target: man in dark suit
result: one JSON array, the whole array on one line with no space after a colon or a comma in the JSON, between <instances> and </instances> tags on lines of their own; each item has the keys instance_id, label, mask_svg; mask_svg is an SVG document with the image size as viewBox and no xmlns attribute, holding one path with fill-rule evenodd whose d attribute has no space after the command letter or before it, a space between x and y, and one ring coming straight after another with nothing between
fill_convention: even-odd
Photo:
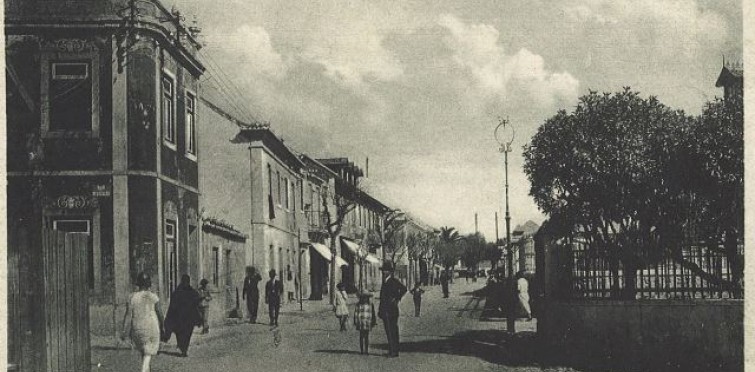
<instances>
[{"instance_id":1,"label":"man in dark suit","mask_svg":"<svg viewBox=\"0 0 755 372\"><path fill-rule=\"evenodd\" d=\"M380 270L386 274L386 278L383 283L380 292L380 299L378 315L383 321L389 345L389 351L388 355L391 357L398 357L399 353L399 333L398 322L399 312L398 303L407 291L407 289L399 280L394 277L394 267L392 262L386 261L383 265Z\"/></svg>"},{"instance_id":2,"label":"man in dark suit","mask_svg":"<svg viewBox=\"0 0 755 372\"><path fill-rule=\"evenodd\" d=\"M278 319L283 291L283 285L281 281L276 278L276 271L271 269L269 273L270 279L266 284L265 291L265 302L268 304L270 321L270 325L278 326Z\"/></svg>"}]
</instances>

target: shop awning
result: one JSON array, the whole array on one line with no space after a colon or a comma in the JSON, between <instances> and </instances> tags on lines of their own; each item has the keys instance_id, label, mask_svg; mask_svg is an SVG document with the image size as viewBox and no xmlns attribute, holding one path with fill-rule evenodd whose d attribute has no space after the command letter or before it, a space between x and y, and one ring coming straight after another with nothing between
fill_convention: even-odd
<instances>
[{"instance_id":1,"label":"shop awning","mask_svg":"<svg viewBox=\"0 0 755 372\"><path fill-rule=\"evenodd\" d=\"M341 238L343 245L347 247L350 251L358 257L364 257L365 261L366 261L372 264L379 265L381 264L381 260L377 257L369 253L362 247L357 244L357 243L347 239Z\"/></svg>"},{"instance_id":2,"label":"shop awning","mask_svg":"<svg viewBox=\"0 0 755 372\"><path fill-rule=\"evenodd\" d=\"M344 238L341 238L341 241L345 247L346 246L353 254L358 255L360 255L361 249L361 247L356 243L352 241L348 240Z\"/></svg>"},{"instance_id":3,"label":"shop awning","mask_svg":"<svg viewBox=\"0 0 755 372\"><path fill-rule=\"evenodd\" d=\"M312 248L320 254L326 261L331 262L331 252L329 248L322 244L318 243L311 243ZM336 262L338 266L348 266L348 263L340 257L336 255Z\"/></svg>"},{"instance_id":4,"label":"shop awning","mask_svg":"<svg viewBox=\"0 0 755 372\"><path fill-rule=\"evenodd\" d=\"M381 264L381 260L377 257L375 255L369 254L368 254L365 259L368 262L376 265L380 265Z\"/></svg>"}]
</instances>

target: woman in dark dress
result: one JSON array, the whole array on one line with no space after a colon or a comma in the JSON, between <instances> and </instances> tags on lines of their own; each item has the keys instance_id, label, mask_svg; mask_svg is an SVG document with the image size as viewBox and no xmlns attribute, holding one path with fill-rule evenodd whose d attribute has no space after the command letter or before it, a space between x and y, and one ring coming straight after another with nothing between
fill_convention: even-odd
<instances>
[{"instance_id":1,"label":"woman in dark dress","mask_svg":"<svg viewBox=\"0 0 755 372\"><path fill-rule=\"evenodd\" d=\"M165 329L165 338L169 339L172 333L176 333L177 343L181 352L181 356L186 357L194 327L201 325L201 316L199 312L199 307L201 298L199 294L190 284L190 277L187 275L183 275L180 284L171 295L170 302L164 325Z\"/></svg>"}]
</instances>

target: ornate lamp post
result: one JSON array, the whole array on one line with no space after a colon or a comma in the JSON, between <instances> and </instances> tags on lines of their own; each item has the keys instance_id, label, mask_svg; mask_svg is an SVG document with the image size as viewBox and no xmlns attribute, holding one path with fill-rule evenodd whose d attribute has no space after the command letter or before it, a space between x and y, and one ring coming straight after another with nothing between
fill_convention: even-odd
<instances>
[{"instance_id":1,"label":"ornate lamp post","mask_svg":"<svg viewBox=\"0 0 755 372\"><path fill-rule=\"evenodd\" d=\"M514 274L513 263L513 254L510 239L510 219L509 204L508 163L508 153L511 152L511 144L513 143L515 132L508 120L500 118L497 126L494 131L494 135L497 141L500 145L499 151L504 154L505 182L505 211L506 233L506 255L507 275L510 283L513 283ZM515 307L512 302L508 307L507 322L507 330L513 334L515 331ZM507 292L512 292L507 294L513 297L513 284L511 288L507 288Z\"/></svg>"}]
</instances>

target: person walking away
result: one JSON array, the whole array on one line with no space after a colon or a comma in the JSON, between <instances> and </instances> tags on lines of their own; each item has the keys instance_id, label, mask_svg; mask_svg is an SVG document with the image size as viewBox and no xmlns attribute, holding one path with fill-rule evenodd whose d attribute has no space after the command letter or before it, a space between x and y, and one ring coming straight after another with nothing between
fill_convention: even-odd
<instances>
[{"instance_id":1,"label":"person walking away","mask_svg":"<svg viewBox=\"0 0 755 372\"><path fill-rule=\"evenodd\" d=\"M246 301L249 318L249 322L253 324L257 321L258 306L259 300L259 293L258 284L262 279L256 268L250 266L246 268L247 274L244 280L242 295L242 300Z\"/></svg>"},{"instance_id":2,"label":"person walking away","mask_svg":"<svg viewBox=\"0 0 755 372\"><path fill-rule=\"evenodd\" d=\"M203 278L200 282L200 287L198 290L200 297L200 301L199 310L201 318L202 328L202 334L207 334L209 331L209 312L210 302L212 298L210 290L207 288L208 280Z\"/></svg>"},{"instance_id":3,"label":"person walking away","mask_svg":"<svg viewBox=\"0 0 755 372\"><path fill-rule=\"evenodd\" d=\"M419 317L420 316L421 308L422 294L423 295L425 291L420 287L420 283L416 283L414 288L410 291L412 293L413 297L414 304L415 310L415 317Z\"/></svg>"},{"instance_id":4,"label":"person walking away","mask_svg":"<svg viewBox=\"0 0 755 372\"><path fill-rule=\"evenodd\" d=\"M384 326L389 345L388 357L399 357L399 331L398 324L399 312L398 303L408 290L398 279L394 277L395 269L392 262L386 261L380 269L387 276L381 287L378 315L383 321Z\"/></svg>"},{"instance_id":5,"label":"person walking away","mask_svg":"<svg viewBox=\"0 0 755 372\"><path fill-rule=\"evenodd\" d=\"M177 344L183 358L188 356L188 350L194 327L201 326L201 317L199 311L199 307L201 299L199 294L190 284L190 277L185 274L181 277L180 285L173 292L170 297L170 302L165 321L166 338L170 338L171 333L176 333Z\"/></svg>"},{"instance_id":6,"label":"person walking away","mask_svg":"<svg viewBox=\"0 0 755 372\"><path fill-rule=\"evenodd\" d=\"M121 338L123 341L129 336L134 347L142 354L142 365L141 372L150 372L151 358L156 355L159 349L161 332L163 325L163 316L159 304L159 297L150 291L151 283L151 277L147 274L143 272L137 275L136 281L137 291L131 294L129 299L124 317Z\"/></svg>"},{"instance_id":7,"label":"person walking away","mask_svg":"<svg viewBox=\"0 0 755 372\"><path fill-rule=\"evenodd\" d=\"M442 285L443 298L448 298L449 296L449 281L448 274L447 270L445 270L441 273L440 277L441 287Z\"/></svg>"},{"instance_id":8,"label":"person walking away","mask_svg":"<svg viewBox=\"0 0 755 372\"><path fill-rule=\"evenodd\" d=\"M518 277L517 284L518 295L519 301L527 316L528 321L532 321L532 317L530 305L530 300L528 290L528 282L525 277L523 272L519 272L517 276Z\"/></svg>"},{"instance_id":9,"label":"person walking away","mask_svg":"<svg viewBox=\"0 0 755 372\"><path fill-rule=\"evenodd\" d=\"M355 307L354 316L354 326L359 332L360 336L359 340L360 344L360 353L369 355L369 334L373 327L377 325L377 323L374 306L370 300L372 295L367 292L361 292L359 295L359 301Z\"/></svg>"},{"instance_id":10,"label":"person walking away","mask_svg":"<svg viewBox=\"0 0 755 372\"><path fill-rule=\"evenodd\" d=\"M270 280L266 283L265 292L265 301L268 305L270 324L271 325L277 326L281 303L281 299L284 292L282 282L276 278L276 270L270 270L269 273Z\"/></svg>"},{"instance_id":11,"label":"person walking away","mask_svg":"<svg viewBox=\"0 0 755 372\"><path fill-rule=\"evenodd\" d=\"M339 319L340 331L347 331L346 325L349 313L347 305L347 294L345 290L345 285L342 283L338 283L337 286L338 291L335 296L335 302L334 309L336 317Z\"/></svg>"}]
</instances>

